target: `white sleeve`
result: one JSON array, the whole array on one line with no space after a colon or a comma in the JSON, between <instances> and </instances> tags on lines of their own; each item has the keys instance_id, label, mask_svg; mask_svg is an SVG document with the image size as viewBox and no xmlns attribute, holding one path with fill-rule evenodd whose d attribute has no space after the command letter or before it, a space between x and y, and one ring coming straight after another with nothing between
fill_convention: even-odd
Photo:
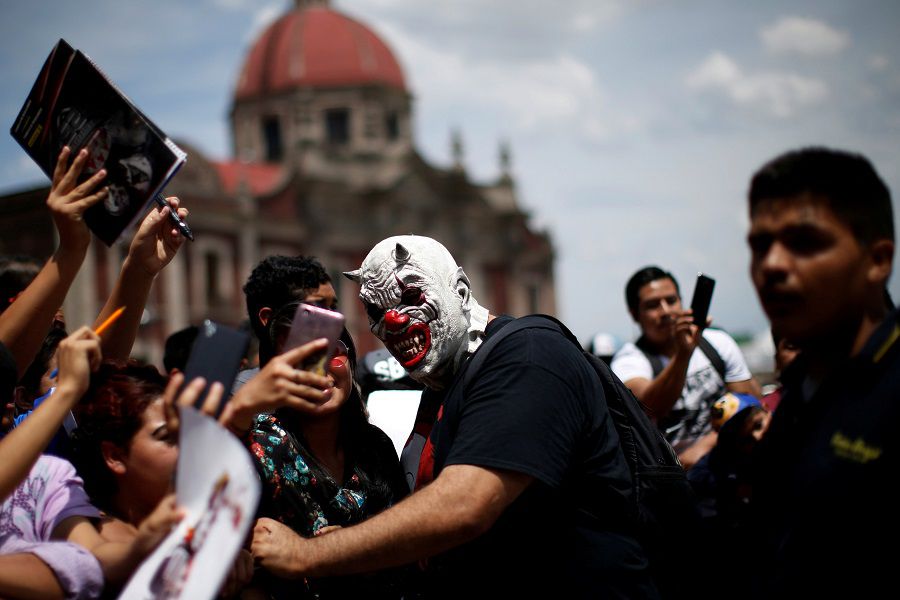
<instances>
[{"instance_id":1,"label":"white sleeve","mask_svg":"<svg viewBox=\"0 0 900 600\"><path fill-rule=\"evenodd\" d=\"M725 331L706 329L703 334L705 338L709 341L721 356L725 364L725 382L729 383L745 381L751 378L751 373L744 357L735 341Z\"/></svg>"},{"instance_id":2,"label":"white sleeve","mask_svg":"<svg viewBox=\"0 0 900 600\"><path fill-rule=\"evenodd\" d=\"M643 378L649 380L653 380L653 373L652 366L642 351L636 347L633 343L626 343L614 356L611 362L611 369L621 381L626 382L632 379L639 378Z\"/></svg>"}]
</instances>

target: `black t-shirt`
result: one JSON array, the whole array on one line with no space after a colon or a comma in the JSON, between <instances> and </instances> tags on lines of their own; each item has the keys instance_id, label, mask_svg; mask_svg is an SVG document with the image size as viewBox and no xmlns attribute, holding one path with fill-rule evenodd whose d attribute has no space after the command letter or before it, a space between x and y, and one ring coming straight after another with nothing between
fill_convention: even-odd
<instances>
[{"instance_id":1,"label":"black t-shirt","mask_svg":"<svg viewBox=\"0 0 900 600\"><path fill-rule=\"evenodd\" d=\"M441 416L430 436L435 450L435 475L446 466L462 464L513 471L529 475L535 480L505 511L487 534L430 561L442 595L486 596L495 591L508 595L544 591L566 596L650 598L655 594L646 574L646 561L641 547L630 534L626 516L631 487L630 475L597 377L576 346L558 332L541 329L527 329L512 334L496 345L465 391L461 388L467 364L460 370L446 396ZM491 322L486 331L488 337L513 319L503 316Z\"/></svg>"},{"instance_id":2,"label":"black t-shirt","mask_svg":"<svg viewBox=\"0 0 900 600\"><path fill-rule=\"evenodd\" d=\"M900 434L900 324L894 312L870 338L861 353L830 372L813 392L802 353L786 372L782 399L757 453L751 534L762 547L755 549L756 574L761 583L756 591L759 598L798 593L805 597L880 597L895 587L896 545L900 529L900 510L897 503L898 449Z\"/></svg>"}]
</instances>

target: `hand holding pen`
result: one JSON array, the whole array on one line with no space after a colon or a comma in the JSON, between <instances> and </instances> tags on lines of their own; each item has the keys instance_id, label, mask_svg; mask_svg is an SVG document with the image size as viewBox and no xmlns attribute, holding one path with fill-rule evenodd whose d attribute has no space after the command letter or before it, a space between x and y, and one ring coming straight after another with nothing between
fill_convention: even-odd
<instances>
[{"instance_id":1,"label":"hand holding pen","mask_svg":"<svg viewBox=\"0 0 900 600\"><path fill-rule=\"evenodd\" d=\"M172 210L170 209L168 213L169 219L182 235L190 241L194 241L194 237L192 231L183 219L178 215L176 210ZM161 208L165 208L169 206L166 200L161 194L157 194L154 198L155 201Z\"/></svg>"}]
</instances>

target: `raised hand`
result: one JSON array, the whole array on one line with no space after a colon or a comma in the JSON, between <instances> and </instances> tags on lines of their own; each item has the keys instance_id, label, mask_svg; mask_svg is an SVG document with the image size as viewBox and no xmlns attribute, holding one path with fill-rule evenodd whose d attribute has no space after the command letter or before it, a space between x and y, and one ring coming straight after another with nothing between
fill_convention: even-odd
<instances>
[{"instance_id":1,"label":"raised hand","mask_svg":"<svg viewBox=\"0 0 900 600\"><path fill-rule=\"evenodd\" d=\"M100 346L100 339L89 327L83 326L60 342L57 351L58 371L57 389L54 395L69 398L74 405L88 389L91 373L97 370L101 363L102 357Z\"/></svg>"},{"instance_id":2,"label":"raised hand","mask_svg":"<svg viewBox=\"0 0 900 600\"><path fill-rule=\"evenodd\" d=\"M86 248L90 240L90 233L82 218L86 210L104 198L108 192L106 187L97 190L98 185L103 181L107 174L105 169L101 169L81 184L77 183L88 157L87 149L80 150L70 166L68 165L71 149L66 145L59 155L52 179L51 189L47 202L60 237L60 244L64 247L81 247Z\"/></svg>"},{"instance_id":3,"label":"raised hand","mask_svg":"<svg viewBox=\"0 0 900 600\"><path fill-rule=\"evenodd\" d=\"M271 411L281 407L287 407L309 414L322 414L332 409L325 405L333 394L333 382L330 378L317 375L309 371L300 370L293 367L308 357L326 348L329 342L323 338L300 346L273 358L259 373L239 390L226 407L220 420L233 431L241 433L249 429L256 414Z\"/></svg>"},{"instance_id":4,"label":"raised hand","mask_svg":"<svg viewBox=\"0 0 900 600\"><path fill-rule=\"evenodd\" d=\"M181 387L184 381L184 374L177 372L171 375L163 395L163 404L167 427L172 435L177 435L180 428L180 419L178 408L186 406L194 406L196 402L206 385L206 380L200 376L193 380L179 393ZM209 391L200 410L204 414L212 416L216 414L224 393L224 386L218 382L214 382L210 387Z\"/></svg>"},{"instance_id":5,"label":"raised hand","mask_svg":"<svg viewBox=\"0 0 900 600\"><path fill-rule=\"evenodd\" d=\"M182 245L185 239L171 223L168 216L170 211L175 210L180 217L185 218L188 214L188 209L179 207L179 199L175 197L167 197L168 207L155 206L150 210L141 223L130 245L127 260L135 267L141 269L151 276L157 275L174 257Z\"/></svg>"}]
</instances>

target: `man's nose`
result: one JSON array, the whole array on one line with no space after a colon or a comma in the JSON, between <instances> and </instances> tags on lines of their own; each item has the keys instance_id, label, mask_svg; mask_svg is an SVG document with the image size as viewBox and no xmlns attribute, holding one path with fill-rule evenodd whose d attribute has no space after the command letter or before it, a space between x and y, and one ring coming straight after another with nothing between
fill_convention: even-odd
<instances>
[{"instance_id":1,"label":"man's nose","mask_svg":"<svg viewBox=\"0 0 900 600\"><path fill-rule=\"evenodd\" d=\"M384 318L385 327L389 332L394 333L402 331L409 321L409 316L399 312L396 310L392 309L387 311L386 312Z\"/></svg>"},{"instance_id":2,"label":"man's nose","mask_svg":"<svg viewBox=\"0 0 900 600\"><path fill-rule=\"evenodd\" d=\"M778 277L784 277L790 266L792 258L791 254L780 242L775 242L770 246L765 254L759 262L759 266L762 272L767 278Z\"/></svg>"},{"instance_id":3,"label":"man's nose","mask_svg":"<svg viewBox=\"0 0 900 600\"><path fill-rule=\"evenodd\" d=\"M667 314L673 312L675 308L675 303L664 299L660 303L660 307L663 313Z\"/></svg>"}]
</instances>

